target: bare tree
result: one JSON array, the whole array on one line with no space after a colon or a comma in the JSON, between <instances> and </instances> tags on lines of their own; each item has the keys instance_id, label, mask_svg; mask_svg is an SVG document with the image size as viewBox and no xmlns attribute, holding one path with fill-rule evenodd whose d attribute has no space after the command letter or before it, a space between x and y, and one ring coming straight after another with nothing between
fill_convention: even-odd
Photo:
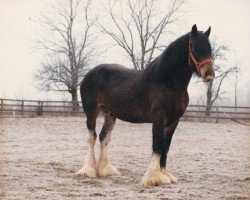
<instances>
[{"instance_id":1,"label":"bare tree","mask_svg":"<svg viewBox=\"0 0 250 200\"><path fill-rule=\"evenodd\" d=\"M159 0L142 0L134 1L130 0L122 1L115 1L111 2L111 0L109 2L109 7L107 8L109 20L106 25L102 25L106 23L98 23L102 31L109 36L114 42L117 45L124 50L132 63L135 69L143 69L151 62L154 57L156 51L166 46L161 44L162 36L166 35L169 25L175 23L181 16L181 8L184 3L184 0L173 0L168 6L168 7ZM160 11L159 5L164 5ZM119 11L119 5L121 9Z\"/></svg>"},{"instance_id":2,"label":"bare tree","mask_svg":"<svg viewBox=\"0 0 250 200\"><path fill-rule=\"evenodd\" d=\"M213 80L208 83L206 90L206 110L205 115L208 116L210 115L210 111L215 101L221 98L222 94L221 89L222 84L227 77L233 72L235 71L235 67L234 66L230 66L226 63L227 59L226 54L229 50L229 46L223 43L219 43L217 39L216 38L211 42L212 50L212 58L214 65L215 76Z\"/></svg>"},{"instance_id":3,"label":"bare tree","mask_svg":"<svg viewBox=\"0 0 250 200\"><path fill-rule=\"evenodd\" d=\"M238 64L236 61L235 68L235 74L234 89L234 103L235 109L237 108L238 104L239 86L238 88L239 81L238 77L239 73L239 69Z\"/></svg>"},{"instance_id":4,"label":"bare tree","mask_svg":"<svg viewBox=\"0 0 250 200\"><path fill-rule=\"evenodd\" d=\"M90 18L91 1L75 0L68 0L66 1L57 1L55 5L51 5L50 9L45 13L41 14L40 18L37 22L41 25L43 30L47 31L46 38L43 38L37 41L40 48L45 49L47 54L47 59L43 62L41 67L35 75L34 77L40 89L50 91L60 91L64 92L66 91L70 93L72 97L73 106L77 106L78 97L77 96L77 89L88 68L90 60L94 56L95 50L92 44L94 39L92 29L96 19Z\"/></svg>"}]
</instances>

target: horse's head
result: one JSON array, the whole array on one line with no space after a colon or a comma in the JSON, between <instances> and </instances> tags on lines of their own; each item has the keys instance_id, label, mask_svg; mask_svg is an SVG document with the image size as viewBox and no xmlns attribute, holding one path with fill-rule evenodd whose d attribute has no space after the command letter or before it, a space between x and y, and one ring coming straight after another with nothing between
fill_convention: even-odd
<instances>
[{"instance_id":1,"label":"horse's head","mask_svg":"<svg viewBox=\"0 0 250 200\"><path fill-rule=\"evenodd\" d=\"M194 67L194 71L202 78L204 82L210 82L214 77L213 63L211 57L212 59L212 53L211 46L208 39L209 35L210 35L211 27L209 27L207 31L204 32L198 31L196 25L193 25L190 36L189 43L189 65L193 67Z\"/></svg>"}]
</instances>

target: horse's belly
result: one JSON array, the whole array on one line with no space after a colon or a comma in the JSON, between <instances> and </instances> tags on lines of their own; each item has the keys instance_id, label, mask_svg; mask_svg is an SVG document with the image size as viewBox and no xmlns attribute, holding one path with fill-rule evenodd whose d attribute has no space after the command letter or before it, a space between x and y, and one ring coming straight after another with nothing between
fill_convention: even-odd
<instances>
[{"instance_id":1,"label":"horse's belly","mask_svg":"<svg viewBox=\"0 0 250 200\"><path fill-rule=\"evenodd\" d=\"M119 115L113 115L116 117L121 120L132 123L150 123L151 121L151 120L144 116L127 115L122 114L122 115L117 114Z\"/></svg>"},{"instance_id":2,"label":"horse's belly","mask_svg":"<svg viewBox=\"0 0 250 200\"><path fill-rule=\"evenodd\" d=\"M125 121L133 123L146 123L151 122L149 112L149 103L145 101L145 94L137 95L135 95L131 92L126 92L128 93L123 92L122 94L117 95L113 93L104 95L107 98L103 98L102 104L106 107L109 112L117 118L122 120Z\"/></svg>"},{"instance_id":3,"label":"horse's belly","mask_svg":"<svg viewBox=\"0 0 250 200\"><path fill-rule=\"evenodd\" d=\"M114 106L103 106L103 109L104 111L109 113L115 117L119 119L127 122L136 123L147 123L151 122L149 116L145 110L134 107L132 108L129 107L124 105L121 105L117 107L113 105Z\"/></svg>"}]
</instances>

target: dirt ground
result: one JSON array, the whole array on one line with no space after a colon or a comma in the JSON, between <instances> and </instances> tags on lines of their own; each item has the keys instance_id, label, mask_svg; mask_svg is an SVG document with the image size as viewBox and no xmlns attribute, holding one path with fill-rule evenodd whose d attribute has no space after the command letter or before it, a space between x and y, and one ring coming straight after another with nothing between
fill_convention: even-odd
<instances>
[{"instance_id":1,"label":"dirt ground","mask_svg":"<svg viewBox=\"0 0 250 200\"><path fill-rule=\"evenodd\" d=\"M117 121L112 137L109 153L112 164L121 172L120 176L114 177L93 179L81 177L75 179L75 172L82 167L87 150L86 146L87 133L84 118L64 117L51 118L13 118L1 120L0 125L0 199L121 199L243 199L250 199L250 128L242 125L233 123L225 124L181 122L174 135L168 158L168 168L179 179L177 184L145 188L140 185L141 179L149 164L151 152L151 124L133 124ZM98 121L98 131L102 122Z\"/></svg>"}]
</instances>

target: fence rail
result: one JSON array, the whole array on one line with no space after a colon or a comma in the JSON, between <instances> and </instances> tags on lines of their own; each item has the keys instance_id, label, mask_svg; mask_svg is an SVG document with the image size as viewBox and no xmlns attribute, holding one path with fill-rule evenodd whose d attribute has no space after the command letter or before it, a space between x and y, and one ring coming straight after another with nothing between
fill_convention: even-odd
<instances>
[{"instance_id":1,"label":"fence rail","mask_svg":"<svg viewBox=\"0 0 250 200\"><path fill-rule=\"evenodd\" d=\"M3 116L39 116L73 115L75 116L84 114L83 113L81 102L73 103L70 101L51 101L29 100L22 100L4 99L0 99L0 114L3 118ZM243 107L221 106L213 106L210 111L208 117L206 114L206 105L189 105L185 113L182 118L185 119L195 118L204 119L211 119L218 123L219 119L226 119L230 118L236 120L250 120L250 107Z\"/></svg>"}]
</instances>

